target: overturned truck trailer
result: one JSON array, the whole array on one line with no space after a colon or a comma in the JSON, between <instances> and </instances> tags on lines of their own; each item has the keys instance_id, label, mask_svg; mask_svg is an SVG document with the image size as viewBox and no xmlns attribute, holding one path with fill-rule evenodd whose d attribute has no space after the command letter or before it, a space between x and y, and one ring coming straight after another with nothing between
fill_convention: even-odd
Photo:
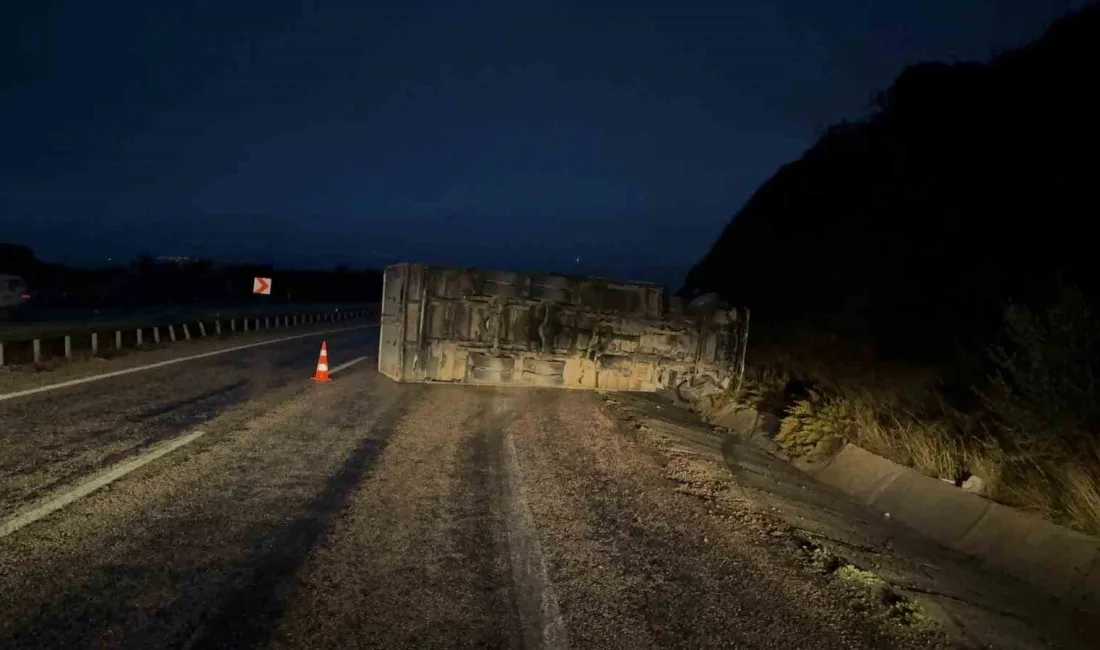
<instances>
[{"instance_id":1,"label":"overturned truck trailer","mask_svg":"<svg viewBox=\"0 0 1100 650\"><path fill-rule=\"evenodd\" d=\"M743 370L748 318L735 310L724 310L704 300L681 309L679 300L667 300L662 286L640 283L404 263L385 270L380 335L379 372L400 382L446 382L470 384L644 391L725 386Z\"/></svg>"}]
</instances>

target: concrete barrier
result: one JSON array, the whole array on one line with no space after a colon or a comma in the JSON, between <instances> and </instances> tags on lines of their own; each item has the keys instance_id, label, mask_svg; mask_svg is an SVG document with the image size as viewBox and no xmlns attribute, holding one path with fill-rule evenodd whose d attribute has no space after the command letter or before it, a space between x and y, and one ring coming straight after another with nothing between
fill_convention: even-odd
<instances>
[{"instance_id":1,"label":"concrete barrier","mask_svg":"<svg viewBox=\"0 0 1100 650\"><path fill-rule=\"evenodd\" d=\"M1100 539L1055 524L1033 515L998 504L878 456L849 443L829 463L809 471L815 478L840 489L854 498L948 547L978 558L985 565L1007 572L1084 611L1100 612Z\"/></svg>"},{"instance_id":2,"label":"concrete barrier","mask_svg":"<svg viewBox=\"0 0 1100 650\"><path fill-rule=\"evenodd\" d=\"M818 479L839 488L866 505L872 505L876 497L905 471L905 468L884 458L879 457L852 445L847 445L832 460L816 471L809 470Z\"/></svg>"}]
</instances>

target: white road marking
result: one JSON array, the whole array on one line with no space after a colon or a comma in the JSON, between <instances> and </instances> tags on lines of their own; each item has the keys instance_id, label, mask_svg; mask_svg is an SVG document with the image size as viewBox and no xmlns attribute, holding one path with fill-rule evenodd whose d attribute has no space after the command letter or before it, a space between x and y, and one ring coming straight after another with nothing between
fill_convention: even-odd
<instances>
[{"instance_id":1,"label":"white road marking","mask_svg":"<svg viewBox=\"0 0 1100 650\"><path fill-rule=\"evenodd\" d=\"M375 357L367 356L363 356L353 359L330 370L329 373L332 374L348 368L364 360L370 359Z\"/></svg>"},{"instance_id":2,"label":"white road marking","mask_svg":"<svg viewBox=\"0 0 1100 650\"><path fill-rule=\"evenodd\" d=\"M203 436L204 431L195 431L156 446L135 458L118 464L99 474L92 477L61 494L43 499L27 510L8 519L0 524L0 538L5 537L34 522L99 489L135 470Z\"/></svg>"},{"instance_id":3,"label":"white road marking","mask_svg":"<svg viewBox=\"0 0 1100 650\"><path fill-rule=\"evenodd\" d=\"M10 393L0 394L1 401L69 387L180 363L229 353L241 350L274 344L298 339L380 326L376 323L364 325L318 331L236 346L211 352L194 355L106 373Z\"/></svg>"},{"instance_id":4,"label":"white road marking","mask_svg":"<svg viewBox=\"0 0 1100 650\"><path fill-rule=\"evenodd\" d=\"M170 441L157 445L136 457L118 464L80 483L64 493L42 499L22 512L0 523L0 538L5 537L99 489L143 466L203 436L205 432L200 430L176 438ZM115 372L11 394L0 397L2 399L78 384L128 373L257 346L322 334L374 327L378 325L366 325L288 337L240 346L228 349ZM342 371L362 361L375 358L371 356L360 356L333 368L330 374Z\"/></svg>"}]
</instances>

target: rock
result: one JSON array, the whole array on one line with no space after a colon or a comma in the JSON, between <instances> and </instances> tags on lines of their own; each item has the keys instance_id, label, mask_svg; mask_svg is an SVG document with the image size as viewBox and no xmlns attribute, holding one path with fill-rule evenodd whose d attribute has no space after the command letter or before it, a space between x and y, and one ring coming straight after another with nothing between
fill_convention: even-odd
<instances>
[{"instance_id":1,"label":"rock","mask_svg":"<svg viewBox=\"0 0 1100 650\"><path fill-rule=\"evenodd\" d=\"M759 411L755 408L747 407L730 412L719 413L715 419L715 423L727 428L744 437L753 437L761 434L769 438L773 437L779 430L780 420L773 414Z\"/></svg>"},{"instance_id":2,"label":"rock","mask_svg":"<svg viewBox=\"0 0 1100 650\"><path fill-rule=\"evenodd\" d=\"M975 475L972 475L966 479L961 486L964 491L975 494L984 496L986 493L986 485L983 479Z\"/></svg>"}]
</instances>

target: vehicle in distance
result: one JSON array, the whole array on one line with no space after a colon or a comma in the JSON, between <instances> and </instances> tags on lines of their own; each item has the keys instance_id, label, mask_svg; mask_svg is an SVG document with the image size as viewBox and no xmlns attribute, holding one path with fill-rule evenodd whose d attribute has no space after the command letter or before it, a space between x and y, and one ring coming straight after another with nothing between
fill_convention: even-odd
<instances>
[{"instance_id":1,"label":"vehicle in distance","mask_svg":"<svg viewBox=\"0 0 1100 650\"><path fill-rule=\"evenodd\" d=\"M0 320L8 318L15 314L16 310L26 304L30 299L30 294L25 280L20 276L0 274Z\"/></svg>"},{"instance_id":2,"label":"vehicle in distance","mask_svg":"<svg viewBox=\"0 0 1100 650\"><path fill-rule=\"evenodd\" d=\"M742 370L747 330L746 312L724 309L714 301L696 301L684 308L677 299L668 300L661 285L594 278L445 267L406 263L390 266L385 270L378 371L396 381L557 387L562 388L649 391L706 386L724 387Z\"/></svg>"}]
</instances>

